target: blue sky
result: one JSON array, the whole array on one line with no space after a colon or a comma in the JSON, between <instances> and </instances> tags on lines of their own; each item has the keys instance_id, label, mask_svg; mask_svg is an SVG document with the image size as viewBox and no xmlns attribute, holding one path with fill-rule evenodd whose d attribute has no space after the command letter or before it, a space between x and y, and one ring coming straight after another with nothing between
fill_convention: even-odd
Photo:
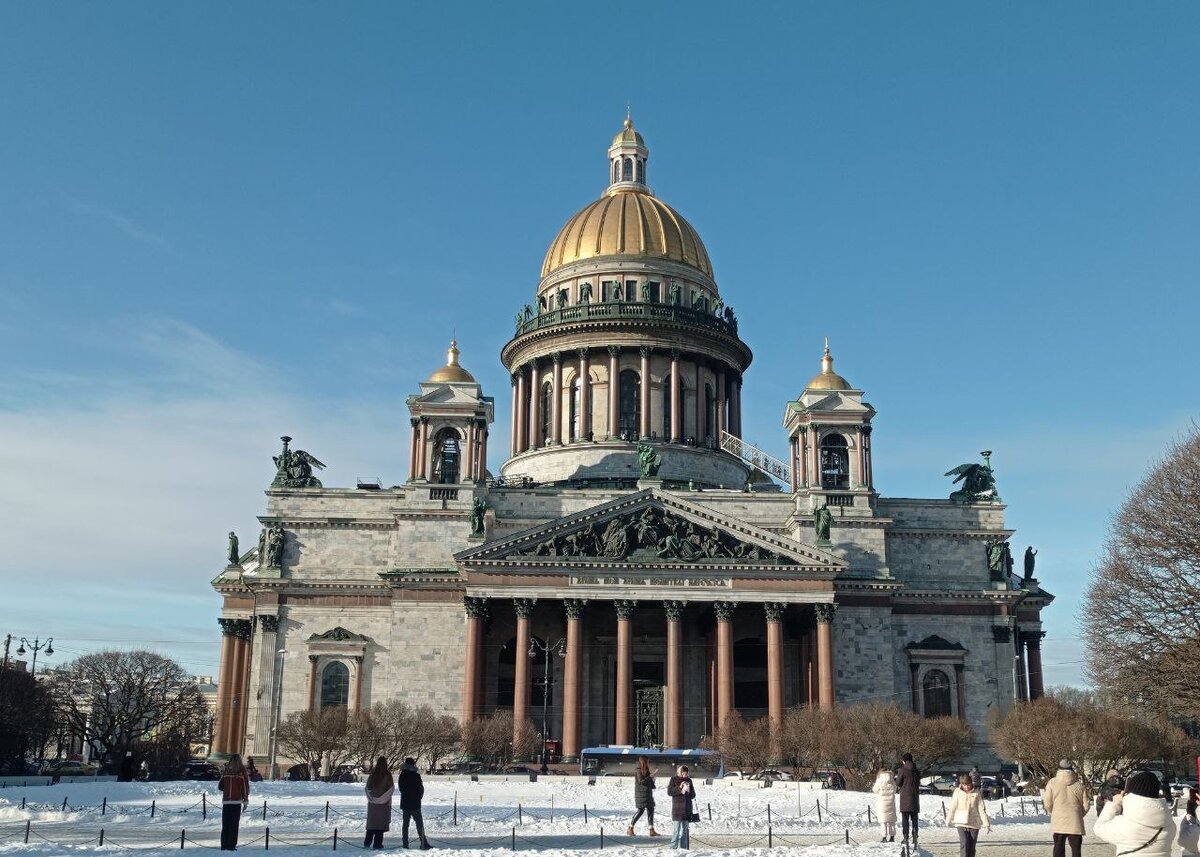
<instances>
[{"instance_id":1,"label":"blue sky","mask_svg":"<svg viewBox=\"0 0 1200 857\"><path fill-rule=\"evenodd\" d=\"M747 439L782 454L781 408L817 369L822 337L829 335L839 368L876 406L876 481L888 496L945 496L943 472L990 447L1018 547L1039 546L1039 577L1061 598L1048 612L1048 681L1079 681L1078 599L1102 543L1108 516L1154 459L1195 417L1200 229L1199 7L1194 4L761 3L450 4L10 3L0 7L0 362L0 575L6 584L0 633L55 635L57 661L94 647L143 642L176 655L195 672L217 671L216 600L209 588L231 527L251 542L280 433L327 462L326 484L346 485L362 474L404 480L408 442L404 397L438 364L453 330L469 367L498 402L493 463L506 453L509 384L497 357L517 308L530 299L545 248L565 219L604 188L607 144L629 101L651 148L649 183L699 229L755 358L744 391Z\"/></svg>"}]
</instances>

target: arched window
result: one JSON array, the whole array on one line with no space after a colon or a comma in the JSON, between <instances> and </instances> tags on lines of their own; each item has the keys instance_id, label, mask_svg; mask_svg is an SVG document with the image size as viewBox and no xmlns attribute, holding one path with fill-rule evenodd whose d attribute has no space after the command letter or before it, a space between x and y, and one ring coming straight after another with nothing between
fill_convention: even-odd
<instances>
[{"instance_id":1,"label":"arched window","mask_svg":"<svg viewBox=\"0 0 1200 857\"><path fill-rule=\"evenodd\" d=\"M633 181L633 166L632 159L627 157L623 159L622 174L622 181Z\"/></svg>"},{"instance_id":2,"label":"arched window","mask_svg":"<svg viewBox=\"0 0 1200 857\"><path fill-rule=\"evenodd\" d=\"M828 489L844 489L849 487L849 459L847 443L844 437L839 434L830 434L820 441L820 474L822 487Z\"/></svg>"},{"instance_id":3,"label":"arched window","mask_svg":"<svg viewBox=\"0 0 1200 857\"><path fill-rule=\"evenodd\" d=\"M637 159L637 181L643 183L645 182L645 162L641 159Z\"/></svg>"},{"instance_id":4,"label":"arched window","mask_svg":"<svg viewBox=\"0 0 1200 857\"><path fill-rule=\"evenodd\" d=\"M923 694L923 713L926 718L948 716L952 715L951 704L951 683L945 672L937 669L927 671L922 682Z\"/></svg>"},{"instance_id":5,"label":"arched window","mask_svg":"<svg viewBox=\"0 0 1200 857\"><path fill-rule=\"evenodd\" d=\"M711 444L715 437L716 411L712 386L706 383L704 389L704 411L705 417L704 434L704 438L707 444Z\"/></svg>"},{"instance_id":6,"label":"arched window","mask_svg":"<svg viewBox=\"0 0 1200 857\"><path fill-rule=\"evenodd\" d=\"M553 387L551 381L546 381L541 387L541 416L540 436L543 444L551 437L553 392Z\"/></svg>"},{"instance_id":7,"label":"arched window","mask_svg":"<svg viewBox=\"0 0 1200 857\"><path fill-rule=\"evenodd\" d=\"M640 381L639 374L632 370L625 370L620 372L619 379L619 433L621 437L631 441L639 437L641 416L640 409Z\"/></svg>"},{"instance_id":8,"label":"arched window","mask_svg":"<svg viewBox=\"0 0 1200 857\"><path fill-rule=\"evenodd\" d=\"M570 440L578 439L581 435L579 421L581 415L580 410L581 379L577 377L572 383L569 404L569 410Z\"/></svg>"},{"instance_id":9,"label":"arched window","mask_svg":"<svg viewBox=\"0 0 1200 857\"><path fill-rule=\"evenodd\" d=\"M765 643L759 638L745 638L735 643L733 649L734 662L736 666L734 689L734 707L738 709L765 709L768 705L767 676L767 652Z\"/></svg>"},{"instance_id":10,"label":"arched window","mask_svg":"<svg viewBox=\"0 0 1200 857\"><path fill-rule=\"evenodd\" d=\"M442 484L454 484L459 482L460 448L460 440L457 430L445 426L436 433L434 441L434 482Z\"/></svg>"},{"instance_id":11,"label":"arched window","mask_svg":"<svg viewBox=\"0 0 1200 857\"><path fill-rule=\"evenodd\" d=\"M339 661L334 661L327 664L322 671L321 678L320 704L322 708L337 706L344 707L348 705L349 671L346 665Z\"/></svg>"},{"instance_id":12,"label":"arched window","mask_svg":"<svg viewBox=\"0 0 1200 857\"><path fill-rule=\"evenodd\" d=\"M619 162L614 159L612 163L611 176L611 182L616 183L619 179Z\"/></svg>"}]
</instances>

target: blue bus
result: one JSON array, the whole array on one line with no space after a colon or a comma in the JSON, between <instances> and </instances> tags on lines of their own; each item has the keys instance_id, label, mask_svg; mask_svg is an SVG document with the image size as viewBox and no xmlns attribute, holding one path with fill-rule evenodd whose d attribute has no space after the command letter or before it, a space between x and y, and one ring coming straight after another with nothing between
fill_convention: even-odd
<instances>
[{"instance_id":1,"label":"blue bus","mask_svg":"<svg viewBox=\"0 0 1200 857\"><path fill-rule=\"evenodd\" d=\"M592 776L623 775L631 776L636 772L639 757L647 756L652 771L657 771L658 776L672 776L679 765L687 764L692 776L699 779L719 778L724 775L723 764L720 754L712 750L694 749L662 750L628 746L604 746L584 749L580 756L580 774Z\"/></svg>"}]
</instances>

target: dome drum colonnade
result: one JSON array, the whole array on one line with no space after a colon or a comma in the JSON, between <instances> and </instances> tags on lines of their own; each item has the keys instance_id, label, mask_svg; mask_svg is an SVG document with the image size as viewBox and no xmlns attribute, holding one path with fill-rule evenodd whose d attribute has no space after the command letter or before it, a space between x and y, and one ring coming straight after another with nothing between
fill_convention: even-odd
<instances>
[{"instance_id":1,"label":"dome drum colonnade","mask_svg":"<svg viewBox=\"0 0 1200 857\"><path fill-rule=\"evenodd\" d=\"M723 433L741 437L742 378L754 355L738 336L736 316L721 300L705 247L691 225L652 193L645 183L646 146L629 119L609 149L612 176L637 176L612 182L602 197L571 217L552 243L544 262L535 302L517 316L516 333L500 354L512 377L511 460L502 467L506 476L521 474L532 463L526 454L576 444L625 444L636 441L681 445L718 452ZM596 464L604 459L595 456L542 458L536 469L542 482L597 482L629 475L626 468ZM744 482L744 469L726 465L713 478L713 485Z\"/></svg>"}]
</instances>

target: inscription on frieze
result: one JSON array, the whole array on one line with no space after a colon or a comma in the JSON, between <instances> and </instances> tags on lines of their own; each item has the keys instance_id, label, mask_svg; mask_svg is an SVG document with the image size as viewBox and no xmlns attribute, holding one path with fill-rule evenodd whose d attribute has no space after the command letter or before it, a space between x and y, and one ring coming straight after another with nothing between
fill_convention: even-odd
<instances>
[{"instance_id":1,"label":"inscription on frieze","mask_svg":"<svg viewBox=\"0 0 1200 857\"><path fill-rule=\"evenodd\" d=\"M694 577L674 577L639 575L572 575L569 579L571 586L611 586L709 588L732 588L732 578Z\"/></svg>"}]
</instances>

